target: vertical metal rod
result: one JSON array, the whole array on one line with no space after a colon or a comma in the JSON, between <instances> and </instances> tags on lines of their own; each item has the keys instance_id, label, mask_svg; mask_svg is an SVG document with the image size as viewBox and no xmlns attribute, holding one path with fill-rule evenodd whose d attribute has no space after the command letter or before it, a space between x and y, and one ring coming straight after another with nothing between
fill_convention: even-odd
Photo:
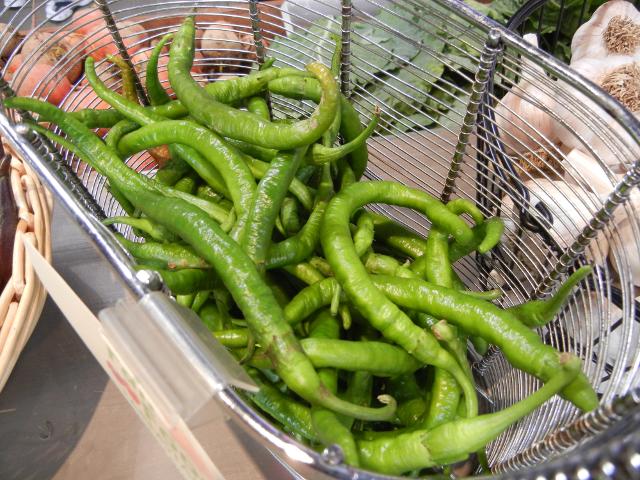
<instances>
[{"instance_id":1,"label":"vertical metal rod","mask_svg":"<svg viewBox=\"0 0 640 480\"><path fill-rule=\"evenodd\" d=\"M119 54L128 65L132 72L136 91L139 98L143 105L149 105L150 103L146 93L137 74L122 38L112 14L106 0L94 0L103 15L107 27L118 49Z\"/></svg>"},{"instance_id":2,"label":"vertical metal rod","mask_svg":"<svg viewBox=\"0 0 640 480\"><path fill-rule=\"evenodd\" d=\"M350 40L352 13L352 4L351 0L341 0L341 48L340 71L340 85L342 94L348 99L350 96L350 75L351 63Z\"/></svg>"},{"instance_id":3,"label":"vertical metal rod","mask_svg":"<svg viewBox=\"0 0 640 480\"><path fill-rule=\"evenodd\" d=\"M600 231L604 229L612 220L614 213L618 206L625 203L628 199L632 190L640 184L640 160L637 160L633 166L616 186L603 205L595 214L579 235L574 241L565 251L556 264L552 271L541 283L536 289L534 293L534 297L541 297L548 293L551 288L568 270Z\"/></svg>"},{"instance_id":4,"label":"vertical metal rod","mask_svg":"<svg viewBox=\"0 0 640 480\"><path fill-rule=\"evenodd\" d=\"M41 157L47 159L47 162L60 180L71 192L87 211L88 211L100 221L106 218L105 213L85 187L77 176L70 168L68 164L63 160L58 151L48 139L42 135L32 131L25 136L29 142ZM7 98L16 96L14 92L3 76L0 76L0 90L1 98ZM29 112L23 111L19 111L22 120L35 123L35 120Z\"/></svg>"},{"instance_id":5,"label":"vertical metal rod","mask_svg":"<svg viewBox=\"0 0 640 480\"><path fill-rule=\"evenodd\" d=\"M258 0L249 0L249 10L252 30L256 52L257 61L259 66L263 65L265 61L265 48L262 39L262 35L258 5Z\"/></svg>"},{"instance_id":6,"label":"vertical metal rod","mask_svg":"<svg viewBox=\"0 0 640 480\"><path fill-rule=\"evenodd\" d=\"M261 22L259 14L258 4L258 0L249 0L249 10L253 37L257 61L259 67L260 69L265 62L265 49L263 41ZM265 90L264 97L267 103L268 109L272 116L273 112L272 108L272 104L269 92Z\"/></svg>"},{"instance_id":7,"label":"vertical metal rod","mask_svg":"<svg viewBox=\"0 0 640 480\"><path fill-rule=\"evenodd\" d=\"M493 28L489 33L488 37L481 54L479 63L471 89L471 93L458 137L456 146L450 167L440 199L444 202L448 201L455 188L455 184L471 133L472 133L477 122L479 108L488 84L495 60L499 52L499 48L501 36L500 32Z\"/></svg>"}]
</instances>

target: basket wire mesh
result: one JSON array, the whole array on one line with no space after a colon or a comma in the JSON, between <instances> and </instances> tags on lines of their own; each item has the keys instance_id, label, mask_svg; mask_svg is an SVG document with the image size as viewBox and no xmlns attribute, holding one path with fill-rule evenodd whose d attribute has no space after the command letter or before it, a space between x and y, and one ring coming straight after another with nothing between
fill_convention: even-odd
<instances>
[{"instance_id":1,"label":"basket wire mesh","mask_svg":"<svg viewBox=\"0 0 640 480\"><path fill-rule=\"evenodd\" d=\"M583 359L584 369L601 398L601 409L582 417L572 405L557 398L511 428L487 448L489 461L495 474L516 471L518 476L554 475L568 465L605 475L613 467L635 472L633 451L638 442L629 431L620 436L624 460L607 460L612 450L603 450L593 463L537 465L569 450L587 438L601 432L612 436L613 426L622 416L631 415L639 403L640 329L635 299L640 279L631 267L640 255L638 211L627 199L640 180L640 126L632 115L600 89L498 25L455 0L389 2L366 0L358 3L321 1L262 4L252 1L172 1L131 6L118 1L101 0L79 17L52 29L42 17L45 1L14 10L9 23L24 35L14 53L7 57L0 86L4 95L27 94L48 99L59 80L77 66L78 58L95 51L99 41L115 41L121 54L138 72L138 95L144 104L144 66L152 41L177 28L182 17L196 13L199 47L203 28L231 29L243 35L213 56L196 57L196 79L209 82L247 73L259 66L274 49L277 53L277 65L300 67L314 59L329 64L334 46L331 34L342 35L341 85L366 123L378 107L383 115L375 137L369 142L370 162L366 174L367 179L393 179L422 189L445 200L454 195L475 200L487 215L501 215L508 225L503 244L496 253L460 260L454 267L471 289L501 288L505 293L499 304L505 308L544 295L576 265L595 263L595 273L576 292L557 320L538 331L545 342L562 351L572 351ZM95 216L122 214L122 210L107 189L105 179L66 151L19 127L15 130L55 164L63 184L75 184L74 193ZM594 193L584 172L571 166L565 151L501 101L506 90L548 115L562 128L569 128L610 181L612 188L605 196ZM501 409L526 396L540 386L536 379L512 368L495 348L474 363L477 380L489 399L487 409ZM34 83L28 81L30 68L54 45L93 22L102 22L105 26L89 45L77 43L59 58L48 74ZM80 75L60 105L68 111L89 107L106 108ZM310 103L272 95L269 99L274 117L305 116L314 108ZM426 218L403 209L374 206L419 233L428 230ZM516 131L534 133L539 140L528 146L497 131L498 119ZM126 160L133 169L152 176L157 163L145 152ZM42 43L10 73L19 48L38 33ZM113 90L120 87L120 78L103 60L97 63L100 78ZM334 476L349 478L354 471L338 468L324 456L315 455L315 462ZM634 238L624 240L614 216L628 221ZM9 29L0 36L0 51L16 39ZM122 26L133 21L144 28L145 38ZM392 50L376 37L391 38L403 48ZM588 132L600 141L597 149L577 132ZM518 82L523 78L537 87L534 96ZM14 123L28 119L24 113L7 112ZM614 169L606 159L616 156L622 168ZM559 112L571 111L571 126Z\"/></svg>"}]
</instances>

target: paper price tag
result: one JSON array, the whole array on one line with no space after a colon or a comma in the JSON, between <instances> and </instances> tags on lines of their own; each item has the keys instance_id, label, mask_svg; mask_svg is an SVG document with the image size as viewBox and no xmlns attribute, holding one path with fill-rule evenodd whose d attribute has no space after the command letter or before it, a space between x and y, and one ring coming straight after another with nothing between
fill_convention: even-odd
<instances>
[{"instance_id":1,"label":"paper price tag","mask_svg":"<svg viewBox=\"0 0 640 480\"><path fill-rule=\"evenodd\" d=\"M116 346L105 336L101 323L59 274L30 243L25 242L25 248L35 270L46 289L77 333L161 445L185 478L191 480L218 480L224 478L195 437L183 418L166 401L162 406L158 403L160 399L156 391L135 375Z\"/></svg>"},{"instance_id":2,"label":"paper price tag","mask_svg":"<svg viewBox=\"0 0 640 480\"><path fill-rule=\"evenodd\" d=\"M123 363L120 356L107 344L107 372L122 393L175 464L186 480L196 480L223 479L223 476L209 457L184 421L178 415L174 415L170 418L166 418L159 407L154 403L142 384Z\"/></svg>"}]
</instances>

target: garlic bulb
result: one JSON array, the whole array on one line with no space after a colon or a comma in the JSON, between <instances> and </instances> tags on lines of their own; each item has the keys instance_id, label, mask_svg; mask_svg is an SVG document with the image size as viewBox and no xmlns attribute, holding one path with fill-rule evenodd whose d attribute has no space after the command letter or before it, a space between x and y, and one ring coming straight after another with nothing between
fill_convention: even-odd
<instances>
[{"instance_id":1,"label":"garlic bulb","mask_svg":"<svg viewBox=\"0 0 640 480\"><path fill-rule=\"evenodd\" d=\"M566 166L564 178L568 185L574 184L592 191L599 196L601 202L604 203L615 187L614 182L607 175L605 171L596 160L574 148L567 156L564 162ZM622 261L628 266L634 285L640 285L640 257L637 244L639 240L634 237L630 222L629 214L626 209L619 207L614 215L612 232L615 237L609 241L609 258L614 270L619 273L619 265ZM629 203L640 213L640 191L636 188L631 193ZM569 174L569 166L584 177L580 178ZM619 181L623 175L619 175L615 181Z\"/></svg>"},{"instance_id":2,"label":"garlic bulb","mask_svg":"<svg viewBox=\"0 0 640 480\"><path fill-rule=\"evenodd\" d=\"M248 33L242 32L236 27L220 22L215 22L210 24L203 30L198 30L198 36L200 40L201 49L205 57L212 58L222 58L227 59L248 56L253 47L253 36Z\"/></svg>"},{"instance_id":3,"label":"garlic bulb","mask_svg":"<svg viewBox=\"0 0 640 480\"><path fill-rule=\"evenodd\" d=\"M564 82L558 82L559 88L571 94L571 104L567 104L568 99L559 96L556 101L556 112L563 122L557 121L557 139L569 150L577 148L586 153L591 153L585 144L589 145L607 166L618 167L621 161L621 155L615 150L622 147L626 158L640 158L640 147L630 136L619 123L594 102ZM605 60L584 59L574 63L571 67L600 86L640 118L640 63L632 62L629 56L608 56ZM586 126L592 120L598 120L606 125ZM589 112L588 119L582 110L577 111L577 104Z\"/></svg>"},{"instance_id":4,"label":"garlic bulb","mask_svg":"<svg viewBox=\"0 0 640 480\"><path fill-rule=\"evenodd\" d=\"M552 109L554 104L554 99L539 89L536 85L540 83L540 77L546 77L544 69L525 58L522 65L520 82L513 86L495 107L495 120L507 154L511 155L538 149L542 147L551 148L556 141L555 126L552 118L535 104L542 104L545 108ZM536 34L527 34L523 38L534 46L538 45Z\"/></svg>"},{"instance_id":5,"label":"garlic bulb","mask_svg":"<svg viewBox=\"0 0 640 480\"><path fill-rule=\"evenodd\" d=\"M577 149L573 149L566 157L563 163L565 166L564 181L568 184L574 184L597 195L603 200L613 191L614 187L605 170L594 158ZM583 177L571 174L572 170Z\"/></svg>"},{"instance_id":6,"label":"garlic bulb","mask_svg":"<svg viewBox=\"0 0 640 480\"><path fill-rule=\"evenodd\" d=\"M571 66L574 62L585 58L598 59L603 59L611 55L629 55L640 59L640 12L629 2L622 0L613 0L602 5L595 11L590 20L580 26L573 36L571 46Z\"/></svg>"},{"instance_id":7,"label":"garlic bulb","mask_svg":"<svg viewBox=\"0 0 640 480\"><path fill-rule=\"evenodd\" d=\"M531 196L528 213L533 217L548 231L552 239L563 249L570 246L591 218L593 213L601 203L599 196L576 188L562 181L553 181L545 179L535 179L523 183L529 189ZM517 219L517 212L510 197L505 197L502 206L505 223L505 243L523 261L525 269L529 265L533 271L554 265L555 261L551 251L541 240L540 236L525 230L522 235L521 240L517 240L518 225L511 219ZM602 264L605 260L608 249L608 242L604 234L600 233L585 252L588 259L597 264ZM544 203L553 217L552 224L545 218L535 206L540 202Z\"/></svg>"}]
</instances>

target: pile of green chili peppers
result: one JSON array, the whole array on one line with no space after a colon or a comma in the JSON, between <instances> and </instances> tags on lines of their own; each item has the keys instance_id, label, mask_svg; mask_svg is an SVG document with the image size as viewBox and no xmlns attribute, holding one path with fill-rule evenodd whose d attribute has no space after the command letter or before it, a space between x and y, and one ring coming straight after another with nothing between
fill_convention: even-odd
<instances>
[{"instance_id":1,"label":"pile of green chili peppers","mask_svg":"<svg viewBox=\"0 0 640 480\"><path fill-rule=\"evenodd\" d=\"M315 62L302 69L265 67L245 77L212 83L203 88L190 75L194 52L194 19L187 18L177 33L166 36L155 48L145 77L150 106L139 105L126 63L112 59L122 70L123 94L108 89L96 75L93 58L86 60L85 75L98 96L114 108L67 113L45 102L28 98L9 98L4 105L38 114L38 121L58 126L64 138L36 124L30 125L85 161L108 179L110 191L128 215L109 219L104 223L129 225L142 242L117 237L140 267L158 271L178 303L194 310L216 338L238 358L261 389L249 397L266 416L292 436L318 449L337 444L349 465L387 474L413 474L446 467L475 455L482 460L484 445L556 393L586 412L599 403L575 356L558 352L543 343L533 329L554 319L576 285L592 270L586 266L574 272L553 297L502 310L492 302L501 292L468 292L451 265L468 254L485 254L499 243L504 226L498 218L485 219L473 203L459 198L445 204L424 192L389 181L359 181L367 165L367 137L375 130L376 118L365 127L336 84L339 41L331 68ZM478 352L492 344L500 348L508 362L540 379L544 385L534 394L501 411L481 414L467 352L471 343ZM364 207L373 203L414 209L428 217L432 227L425 238ZM276 95L315 102L315 110L306 120L273 120L267 99ZM167 144L171 158L152 179L136 173L124 161L133 154ZM170 40L169 80L176 99L166 94L156 72L158 55ZM110 128L104 140L94 133L94 128Z\"/></svg>"}]
</instances>

